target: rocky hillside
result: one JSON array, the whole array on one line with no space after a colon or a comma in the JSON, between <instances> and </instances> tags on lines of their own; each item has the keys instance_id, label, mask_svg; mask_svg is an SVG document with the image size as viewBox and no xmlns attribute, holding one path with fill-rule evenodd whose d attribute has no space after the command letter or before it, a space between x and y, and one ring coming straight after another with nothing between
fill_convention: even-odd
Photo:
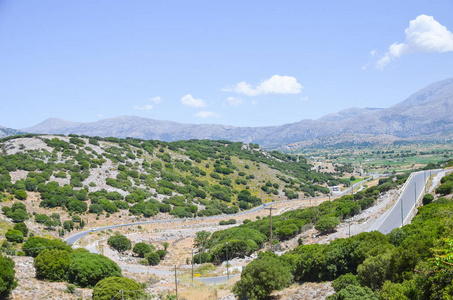
<instances>
[{"instance_id":1,"label":"rocky hillside","mask_svg":"<svg viewBox=\"0 0 453 300\"><path fill-rule=\"evenodd\" d=\"M305 159L276 152L266 152L253 143L249 145L224 141L183 141L171 143L128 139L79 137L73 135L69 136L37 136L21 138L7 138L0 142L0 200L11 199L26 200L31 197L41 208L61 208L73 214L92 213L99 216L126 212L138 218L148 218L161 213L180 218L234 213L260 205L266 202L306 197L329 192L326 184L333 176L313 171ZM26 217L13 210L2 212L12 219ZM43 224L48 218L42 217Z\"/></svg>"},{"instance_id":2,"label":"rocky hillside","mask_svg":"<svg viewBox=\"0 0 453 300\"><path fill-rule=\"evenodd\" d=\"M359 143L387 142L402 139L429 139L450 137L453 133L453 78L430 85L411 96L403 102L386 109L367 108L352 108L314 120L303 120L299 122L279 126L261 127L238 127L222 125L206 124L197 125L155 120L137 117L125 116L88 123L79 123L56 119L49 119L33 127L22 129L26 132L52 134L68 134L72 133L103 137L112 136L120 138L131 137L145 139L154 139L168 141L199 139L225 140L257 143L265 147L274 147L302 142L306 147L315 144L332 144L348 142Z\"/></svg>"}]
</instances>

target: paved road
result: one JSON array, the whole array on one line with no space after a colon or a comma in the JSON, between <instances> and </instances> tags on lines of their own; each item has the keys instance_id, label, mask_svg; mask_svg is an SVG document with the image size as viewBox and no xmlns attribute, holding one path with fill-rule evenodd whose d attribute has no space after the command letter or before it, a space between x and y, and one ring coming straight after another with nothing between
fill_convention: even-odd
<instances>
[{"instance_id":1,"label":"paved road","mask_svg":"<svg viewBox=\"0 0 453 300\"><path fill-rule=\"evenodd\" d=\"M65 239L68 244L73 245L80 239L92 232L93 232L127 226L135 226L143 224L164 223L175 222L185 220L183 219L173 219L169 220L155 220L113 225L91 229L77 233ZM159 275L168 275L172 274L172 271L161 270L138 266L128 265L120 265L121 269L136 273L147 273ZM206 284L223 284L228 282L227 276L218 276L216 277L198 277L197 280ZM336 194L333 198L336 198L346 194L350 193L353 188L355 192L356 189L368 181L362 181L355 184L351 187L340 193ZM230 216L236 216L253 213L273 204L271 203L265 204L247 211L240 212ZM216 216L197 218L195 219L202 220L225 217L225 214L220 216ZM381 175L375 175L368 180L378 178ZM279 203L290 202L292 200L286 200L284 201L279 201ZM326 198L325 197L316 197L310 199L315 199ZM239 275L230 275L230 278ZM195 218L187 218L187 220L192 220Z\"/></svg>"},{"instance_id":2,"label":"paved road","mask_svg":"<svg viewBox=\"0 0 453 300\"><path fill-rule=\"evenodd\" d=\"M401 193L395 204L382 222L378 227L378 231L384 234L391 232L395 228L401 227L403 223L406 224L417 202L422 198L425 193L425 185L431 173L433 175L446 171L438 169L436 170L422 171L413 173L405 184Z\"/></svg>"},{"instance_id":3,"label":"paved road","mask_svg":"<svg viewBox=\"0 0 453 300\"><path fill-rule=\"evenodd\" d=\"M178 222L186 220L206 220L218 218L224 218L226 215L217 215L209 217L187 218L183 219L159 220L155 220L136 222L132 223L120 224L113 225L86 230L75 234L71 236L64 239L68 244L73 245L80 239L87 235L91 232L94 232L102 230L106 230L115 228L129 226L136 226L145 224L162 223ZM267 203L246 211L245 211L230 215L228 215L232 217L237 216L248 214L256 212L268 206L272 205L272 203ZM350 188L334 196L333 198L339 197L350 192L352 189L356 190L359 186L363 184L368 181L362 181L355 184ZM284 201L279 201L278 203L290 202L293 200L286 200ZM312 200L315 199L325 198L326 196L321 197L311 198ZM379 177L379 174L372 177L373 179ZM310 198L305 199L309 200Z\"/></svg>"},{"instance_id":4,"label":"paved road","mask_svg":"<svg viewBox=\"0 0 453 300\"><path fill-rule=\"evenodd\" d=\"M217 276L215 277L195 277L194 279L203 283L206 284L214 285L219 284L224 284L228 282L228 277L226 276ZM237 276L240 274L229 275L230 280L232 277Z\"/></svg>"}]
</instances>

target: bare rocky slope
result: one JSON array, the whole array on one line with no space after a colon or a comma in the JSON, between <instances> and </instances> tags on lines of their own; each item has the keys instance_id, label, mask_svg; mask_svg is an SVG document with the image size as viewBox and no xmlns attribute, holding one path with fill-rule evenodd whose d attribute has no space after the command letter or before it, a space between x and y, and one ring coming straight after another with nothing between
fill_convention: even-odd
<instances>
[{"instance_id":1,"label":"bare rocky slope","mask_svg":"<svg viewBox=\"0 0 453 300\"><path fill-rule=\"evenodd\" d=\"M259 127L239 127L210 124L183 124L175 122L154 120L140 117L125 116L88 123L79 123L56 119L49 119L35 126L23 129L23 131L34 133L57 134L67 134L71 133L84 135L105 137L110 136L121 138L130 137L168 141L195 139L219 139L257 143L265 147L274 147L302 142L306 146L317 144L325 144L329 145L344 142L361 143L392 142L396 140L407 139L412 140L445 138L453 135L453 78L446 80L434 83L419 91L402 102L386 109L368 108L352 108L328 115L316 120L303 120L299 122L279 126Z\"/></svg>"}]
</instances>

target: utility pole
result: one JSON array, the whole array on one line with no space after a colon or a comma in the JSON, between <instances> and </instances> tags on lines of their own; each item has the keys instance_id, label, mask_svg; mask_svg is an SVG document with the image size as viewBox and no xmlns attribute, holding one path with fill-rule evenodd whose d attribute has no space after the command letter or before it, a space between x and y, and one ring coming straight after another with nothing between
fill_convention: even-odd
<instances>
[{"instance_id":1,"label":"utility pole","mask_svg":"<svg viewBox=\"0 0 453 300\"><path fill-rule=\"evenodd\" d=\"M400 198L401 210L401 220L402 218L401 223L402 224L401 227L402 227L404 226L403 221L404 223L403 210L403 202L402 198Z\"/></svg>"},{"instance_id":2,"label":"utility pole","mask_svg":"<svg viewBox=\"0 0 453 300\"><path fill-rule=\"evenodd\" d=\"M416 182L414 182L414 192L415 196L414 194L415 200L415 204L417 204L417 193Z\"/></svg>"},{"instance_id":3,"label":"utility pole","mask_svg":"<svg viewBox=\"0 0 453 300\"><path fill-rule=\"evenodd\" d=\"M348 223L349 227L348 225L349 229L349 233L348 236L351 237L351 230L350 232L351 225L351 221L349 221Z\"/></svg>"},{"instance_id":4,"label":"utility pole","mask_svg":"<svg viewBox=\"0 0 453 300\"><path fill-rule=\"evenodd\" d=\"M270 215L270 249L272 253L273 251L272 242L273 238L272 221L272 210L277 208L269 207L264 209L269 209Z\"/></svg>"},{"instance_id":5,"label":"utility pole","mask_svg":"<svg viewBox=\"0 0 453 300\"><path fill-rule=\"evenodd\" d=\"M174 266L175 268L175 281L176 295L176 299L178 299L178 287L177 278L176 265Z\"/></svg>"},{"instance_id":6,"label":"utility pole","mask_svg":"<svg viewBox=\"0 0 453 300\"><path fill-rule=\"evenodd\" d=\"M329 213L331 213L331 196L329 193Z\"/></svg>"},{"instance_id":7,"label":"utility pole","mask_svg":"<svg viewBox=\"0 0 453 300\"><path fill-rule=\"evenodd\" d=\"M194 253L193 255L194 251L192 247L192 261L191 259L192 267L192 284L193 286L194 276Z\"/></svg>"},{"instance_id":8,"label":"utility pole","mask_svg":"<svg viewBox=\"0 0 453 300\"><path fill-rule=\"evenodd\" d=\"M425 170L424 172L424 194L426 194L427 187L426 172Z\"/></svg>"},{"instance_id":9,"label":"utility pole","mask_svg":"<svg viewBox=\"0 0 453 300\"><path fill-rule=\"evenodd\" d=\"M227 271L227 279L229 282L229 268L228 253L228 242L226 242L226 255L227 265L226 263Z\"/></svg>"},{"instance_id":10,"label":"utility pole","mask_svg":"<svg viewBox=\"0 0 453 300\"><path fill-rule=\"evenodd\" d=\"M121 299L124 300L124 290L121 290Z\"/></svg>"}]
</instances>

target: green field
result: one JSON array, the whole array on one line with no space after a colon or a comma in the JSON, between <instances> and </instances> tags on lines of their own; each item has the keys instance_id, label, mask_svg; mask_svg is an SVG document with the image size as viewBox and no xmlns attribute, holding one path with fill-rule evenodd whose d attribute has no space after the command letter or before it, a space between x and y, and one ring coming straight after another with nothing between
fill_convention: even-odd
<instances>
[{"instance_id":1,"label":"green field","mask_svg":"<svg viewBox=\"0 0 453 300\"><path fill-rule=\"evenodd\" d=\"M368 173L398 172L417 169L433 162L433 164L450 159L453 155L453 144L449 143L417 143L419 144L396 145L390 145L366 147L335 148L315 149L303 149L296 154L306 156L310 161L315 161L335 164L350 164L355 167L359 167Z\"/></svg>"}]
</instances>

